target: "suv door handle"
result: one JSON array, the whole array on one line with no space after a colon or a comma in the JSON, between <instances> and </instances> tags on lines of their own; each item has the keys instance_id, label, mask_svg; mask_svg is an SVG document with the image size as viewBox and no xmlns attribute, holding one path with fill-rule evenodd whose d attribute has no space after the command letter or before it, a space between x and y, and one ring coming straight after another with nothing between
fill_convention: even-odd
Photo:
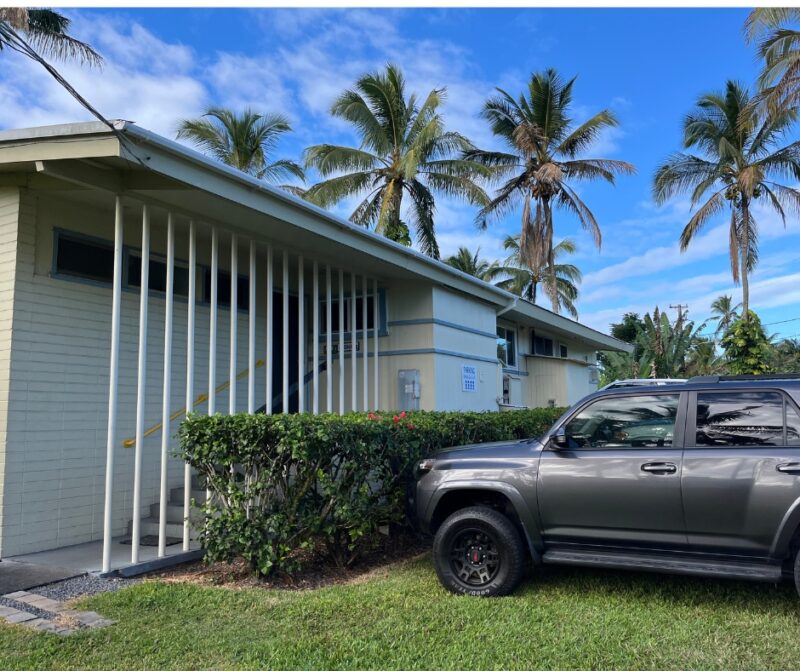
<instances>
[{"instance_id":1,"label":"suv door handle","mask_svg":"<svg viewBox=\"0 0 800 671\"><path fill-rule=\"evenodd\" d=\"M650 463L646 463L641 466L641 470L648 473L659 474L671 474L677 472L677 467L674 463L668 462L652 462Z\"/></svg>"},{"instance_id":2,"label":"suv door handle","mask_svg":"<svg viewBox=\"0 0 800 671\"><path fill-rule=\"evenodd\" d=\"M780 464L776 466L776 470L783 473L795 474L800 475L800 463L795 462L791 463Z\"/></svg>"}]
</instances>

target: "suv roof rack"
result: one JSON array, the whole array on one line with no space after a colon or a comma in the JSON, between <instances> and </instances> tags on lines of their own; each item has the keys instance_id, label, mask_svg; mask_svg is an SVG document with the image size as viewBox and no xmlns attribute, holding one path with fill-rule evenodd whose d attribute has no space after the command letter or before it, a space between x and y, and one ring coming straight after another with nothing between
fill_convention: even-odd
<instances>
[{"instance_id":1,"label":"suv roof rack","mask_svg":"<svg viewBox=\"0 0 800 671\"><path fill-rule=\"evenodd\" d=\"M695 376L690 378L687 383L715 383L724 382L747 381L772 380L800 380L800 374L792 373L779 374L745 375L723 375Z\"/></svg>"}]
</instances>

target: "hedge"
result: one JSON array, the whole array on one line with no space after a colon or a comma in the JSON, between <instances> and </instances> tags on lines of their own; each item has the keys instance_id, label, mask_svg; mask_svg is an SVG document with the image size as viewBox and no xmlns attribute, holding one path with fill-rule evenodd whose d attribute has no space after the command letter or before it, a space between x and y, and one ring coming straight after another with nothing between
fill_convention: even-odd
<instances>
[{"instance_id":1,"label":"hedge","mask_svg":"<svg viewBox=\"0 0 800 671\"><path fill-rule=\"evenodd\" d=\"M497 413L421 412L393 414L353 413L342 416L301 414L289 415L241 414L226 416L192 415L182 423L179 433L179 455L199 473L202 484L212 495L201 507L205 513L201 534L208 562L229 561L238 556L244 557L255 571L265 576L277 569L292 572L300 550L315 550L340 565L349 565L377 540L379 525L404 523L406 493L418 459L441 448L469 443L527 438L543 434L564 409L548 408Z\"/></svg>"}]
</instances>

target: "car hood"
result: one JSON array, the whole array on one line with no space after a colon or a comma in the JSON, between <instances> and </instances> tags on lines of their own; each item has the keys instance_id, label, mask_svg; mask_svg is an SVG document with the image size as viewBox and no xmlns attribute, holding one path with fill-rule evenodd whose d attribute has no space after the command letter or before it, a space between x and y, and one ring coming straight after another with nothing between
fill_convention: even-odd
<instances>
[{"instance_id":1,"label":"car hood","mask_svg":"<svg viewBox=\"0 0 800 671\"><path fill-rule=\"evenodd\" d=\"M444 449L432 455L434 459L443 461L511 459L528 457L533 455L541 449L541 442L536 439L524 439L526 440L503 441L480 443L460 446Z\"/></svg>"}]
</instances>

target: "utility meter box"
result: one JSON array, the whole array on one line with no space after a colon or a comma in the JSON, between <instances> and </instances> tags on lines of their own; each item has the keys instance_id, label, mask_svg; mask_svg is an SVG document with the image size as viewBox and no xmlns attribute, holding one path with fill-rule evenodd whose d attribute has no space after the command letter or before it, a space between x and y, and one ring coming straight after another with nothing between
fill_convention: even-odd
<instances>
[{"instance_id":1,"label":"utility meter box","mask_svg":"<svg viewBox=\"0 0 800 671\"><path fill-rule=\"evenodd\" d=\"M419 369L404 369L398 371L398 391L399 409L408 411L420 409L420 397L421 393L420 386L420 373Z\"/></svg>"}]
</instances>

